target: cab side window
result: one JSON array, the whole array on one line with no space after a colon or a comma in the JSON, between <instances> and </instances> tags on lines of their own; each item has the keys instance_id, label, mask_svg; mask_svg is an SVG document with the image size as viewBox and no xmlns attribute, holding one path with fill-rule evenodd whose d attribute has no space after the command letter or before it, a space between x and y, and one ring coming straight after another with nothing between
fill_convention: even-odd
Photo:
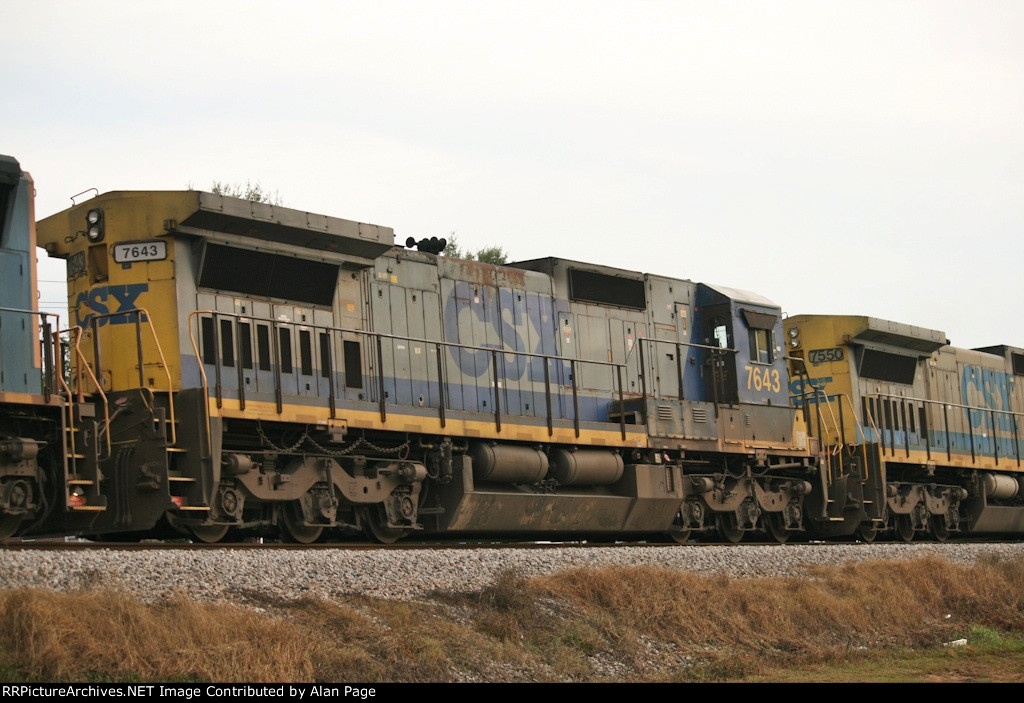
<instances>
[{"instance_id":1,"label":"cab side window","mask_svg":"<svg viewBox=\"0 0 1024 703\"><path fill-rule=\"evenodd\" d=\"M713 332L713 336L718 346L723 349L729 348L728 337L728 331L726 325L720 324L714 327Z\"/></svg>"},{"instance_id":2,"label":"cab side window","mask_svg":"<svg viewBox=\"0 0 1024 703\"><path fill-rule=\"evenodd\" d=\"M773 363L773 357L771 343L771 331L764 329L755 329L749 329L750 357L751 361L756 363L769 364Z\"/></svg>"}]
</instances>

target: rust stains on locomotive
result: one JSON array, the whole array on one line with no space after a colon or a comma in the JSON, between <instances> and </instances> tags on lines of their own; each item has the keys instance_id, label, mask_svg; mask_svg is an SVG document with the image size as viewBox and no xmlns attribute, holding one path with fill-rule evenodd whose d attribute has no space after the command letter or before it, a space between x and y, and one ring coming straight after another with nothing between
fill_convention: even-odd
<instances>
[{"instance_id":1,"label":"rust stains on locomotive","mask_svg":"<svg viewBox=\"0 0 1024 703\"><path fill-rule=\"evenodd\" d=\"M453 279L481 285L522 289L526 288L526 275L523 270L469 260L453 259L448 259L449 275Z\"/></svg>"}]
</instances>

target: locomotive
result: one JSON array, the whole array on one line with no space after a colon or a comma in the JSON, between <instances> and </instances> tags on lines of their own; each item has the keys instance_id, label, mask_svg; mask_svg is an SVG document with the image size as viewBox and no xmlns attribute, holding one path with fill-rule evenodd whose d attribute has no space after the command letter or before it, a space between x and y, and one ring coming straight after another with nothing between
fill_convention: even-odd
<instances>
[{"instance_id":1,"label":"locomotive","mask_svg":"<svg viewBox=\"0 0 1024 703\"><path fill-rule=\"evenodd\" d=\"M9 538L19 529L37 526L62 500L58 488L65 478L63 449L66 440L65 397L59 393L55 359L57 347L56 316L34 312L36 296L34 205L32 179L12 157L0 156L0 538Z\"/></svg>"},{"instance_id":2,"label":"locomotive","mask_svg":"<svg viewBox=\"0 0 1024 703\"><path fill-rule=\"evenodd\" d=\"M826 460L842 472L859 475L882 520L858 528L862 539L874 539L880 527L904 542L926 534L944 541L951 533L1019 533L1024 531L1024 475L1021 465L1024 397L1024 349L1004 345L974 349L952 347L943 332L869 317L802 315L787 319L786 330L794 374L790 389L796 406L809 408L811 430L820 440Z\"/></svg>"},{"instance_id":3,"label":"locomotive","mask_svg":"<svg viewBox=\"0 0 1024 703\"><path fill-rule=\"evenodd\" d=\"M981 390L947 413L948 456L940 457L939 410L929 407L914 420L914 434L895 422L892 396L924 406L938 382L906 388L888 385L884 344L906 343L914 364L926 369L931 355L957 354L938 334L900 326L888 337L840 318L784 317L777 304L739 289L563 259L543 258L498 266L443 257L429 241L396 246L390 228L196 191L108 192L32 225L29 182L14 164L2 251L28 252L18 286L4 275L2 306L29 321L22 337L1 337L25 369L20 390L0 394L0 513L5 535L82 535L124 540L182 534L206 543L253 534L304 543L359 534L379 542L438 535L562 539L720 538L734 543L754 535L782 542L794 536L913 536L1024 529L1014 391L996 409ZM59 333L31 310L34 233L49 255L67 260L70 329ZM967 462L959 422L986 415L1000 422L1000 440L987 444L982 430ZM1001 360L1014 365L1018 351L1003 350Z\"/></svg>"}]
</instances>

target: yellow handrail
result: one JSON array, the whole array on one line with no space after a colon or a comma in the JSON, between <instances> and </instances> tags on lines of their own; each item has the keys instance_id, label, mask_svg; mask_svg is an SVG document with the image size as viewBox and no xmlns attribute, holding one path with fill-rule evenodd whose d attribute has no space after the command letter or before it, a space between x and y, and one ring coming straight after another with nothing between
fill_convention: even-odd
<instances>
[{"instance_id":1,"label":"yellow handrail","mask_svg":"<svg viewBox=\"0 0 1024 703\"><path fill-rule=\"evenodd\" d=\"M820 409L820 399L823 399L827 407L832 423L831 427L820 420L821 416L819 413L819 430L823 424L826 432L836 434L837 442L828 449L831 456L840 455L845 444L845 437L841 436L841 429L833 409L830 396L821 389L815 389L815 401ZM834 396L839 399L840 404L844 398L850 409L850 414L856 428L863 437L864 428L858 417L850 395L843 393L839 393ZM861 442L861 449L864 462L864 482L870 479L870 466L867 460L866 450ZM877 436L877 429L874 425L874 420L868 407L868 415L871 420ZM878 460L882 458L881 449Z\"/></svg>"},{"instance_id":2,"label":"yellow handrail","mask_svg":"<svg viewBox=\"0 0 1024 703\"><path fill-rule=\"evenodd\" d=\"M879 466L881 467L884 458L883 447L879 430L874 418L872 409L870 404L864 402L864 407L868 418L871 424L871 428L875 434L876 444L878 454ZM867 395L861 400L866 400L871 394Z\"/></svg>"},{"instance_id":3,"label":"yellow handrail","mask_svg":"<svg viewBox=\"0 0 1024 703\"><path fill-rule=\"evenodd\" d=\"M91 379L103 403L104 411L104 424L108 459L112 454L112 447L109 429L110 420L108 399L92 369L78 346L84 331L77 324L66 331L75 331L74 342L74 350L76 357L79 361L77 368L79 379L77 385L79 400L83 399L83 392L80 377L83 368Z\"/></svg>"},{"instance_id":4,"label":"yellow handrail","mask_svg":"<svg viewBox=\"0 0 1024 703\"><path fill-rule=\"evenodd\" d=\"M861 437L864 437L864 429L857 415L856 410L852 402L852 398L848 394L840 393L837 397L845 398L850 408L850 414ZM864 481L868 481L870 474L870 467L867 458L865 444L861 441L860 446L864 462Z\"/></svg>"},{"instance_id":5,"label":"yellow handrail","mask_svg":"<svg viewBox=\"0 0 1024 703\"><path fill-rule=\"evenodd\" d=\"M135 308L138 314L144 314L147 325L150 331L159 356L161 365L164 369L167 380L168 403L170 416L171 438L170 446L176 445L176 425L173 392L173 380L152 321L152 317L146 308ZM139 362L141 371L143 361L140 357Z\"/></svg>"},{"instance_id":6,"label":"yellow handrail","mask_svg":"<svg viewBox=\"0 0 1024 703\"><path fill-rule=\"evenodd\" d=\"M70 330L63 330L58 329L53 335L54 355L54 359L60 359L59 365L59 369L55 368L54 373L58 384L64 391L66 399L64 403L67 415L67 433L72 461L77 469L76 450L74 426L74 416L72 402L73 392L66 382L63 375L63 356L60 349L60 335L64 332L70 332Z\"/></svg>"}]
</instances>

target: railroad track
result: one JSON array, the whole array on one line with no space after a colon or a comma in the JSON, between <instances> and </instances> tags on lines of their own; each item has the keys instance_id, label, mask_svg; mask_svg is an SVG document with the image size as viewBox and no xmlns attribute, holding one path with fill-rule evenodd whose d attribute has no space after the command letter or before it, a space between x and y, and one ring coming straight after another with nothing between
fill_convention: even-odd
<instances>
[{"instance_id":1,"label":"railroad track","mask_svg":"<svg viewBox=\"0 0 1024 703\"><path fill-rule=\"evenodd\" d=\"M714 541L692 541L684 545L669 541L619 542L538 542L483 540L456 540L414 541L391 544L381 544L365 542L333 542L309 544L299 544L279 542L224 542L211 544L198 542L165 542L157 541L131 542L41 540L7 540L0 542L0 551L86 551L101 550L134 551L176 550L193 551L227 550L238 551L320 551L329 550L362 551L518 549L548 550L647 547L721 547L725 546L772 547L784 548L791 545L812 546L864 546L864 542L812 540L781 544L769 541L753 541L737 544ZM978 545L1016 543L1017 539L997 540L989 538L955 540L945 544ZM910 544L925 545L939 545L937 541L920 540ZM900 542L874 542L878 545L905 544Z\"/></svg>"}]
</instances>

